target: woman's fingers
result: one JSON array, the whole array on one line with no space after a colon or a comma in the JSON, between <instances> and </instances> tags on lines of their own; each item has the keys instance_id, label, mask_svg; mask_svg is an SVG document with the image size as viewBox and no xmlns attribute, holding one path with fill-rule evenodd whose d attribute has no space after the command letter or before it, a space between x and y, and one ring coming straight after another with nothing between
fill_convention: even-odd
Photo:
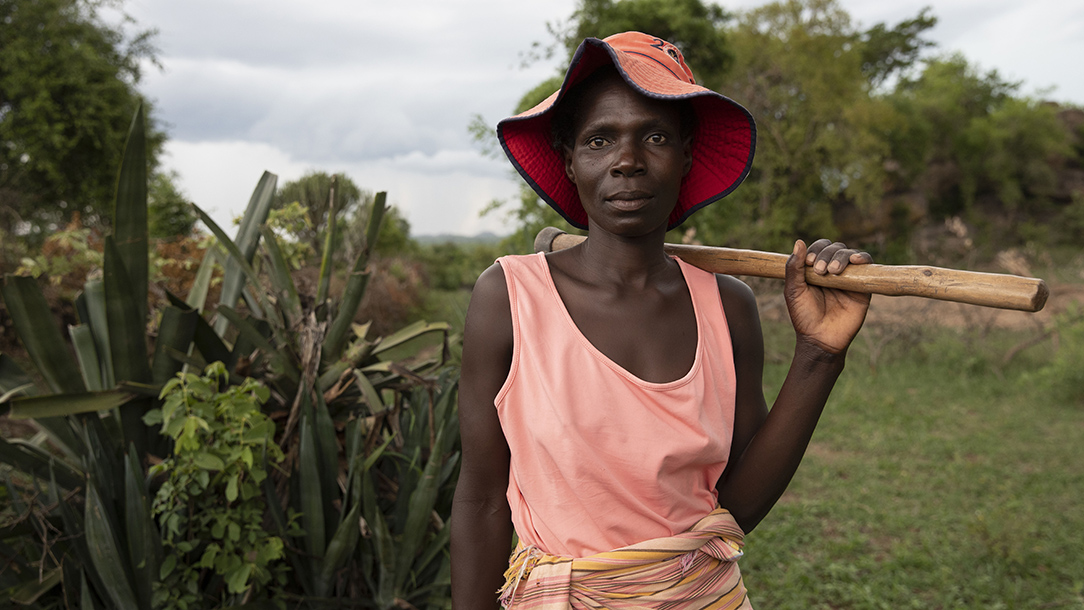
<instances>
[{"instance_id":1,"label":"woman's fingers","mask_svg":"<svg viewBox=\"0 0 1084 610\"><path fill-rule=\"evenodd\" d=\"M806 265L813 266L818 257L824 249L832 244L831 240L823 238L814 242L807 247L806 261Z\"/></svg>"},{"instance_id":2,"label":"woman's fingers","mask_svg":"<svg viewBox=\"0 0 1084 610\"><path fill-rule=\"evenodd\" d=\"M867 251L852 251L849 262L853 264L872 264L873 262L872 256Z\"/></svg>"},{"instance_id":3,"label":"woman's fingers","mask_svg":"<svg viewBox=\"0 0 1084 610\"><path fill-rule=\"evenodd\" d=\"M866 252L848 248L843 242L832 242L827 239L821 239L816 241L808 247L806 257L806 265L812 267L815 273L821 275L842 273L849 264L867 264L872 263L872 257Z\"/></svg>"}]
</instances>

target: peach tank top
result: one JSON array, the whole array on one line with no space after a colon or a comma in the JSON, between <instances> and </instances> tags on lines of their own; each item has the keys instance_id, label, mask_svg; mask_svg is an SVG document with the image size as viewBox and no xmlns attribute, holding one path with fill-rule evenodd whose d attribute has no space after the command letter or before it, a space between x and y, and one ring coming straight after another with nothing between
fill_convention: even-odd
<instances>
[{"instance_id":1,"label":"peach tank top","mask_svg":"<svg viewBox=\"0 0 1084 610\"><path fill-rule=\"evenodd\" d=\"M582 557L685 531L716 507L716 483L729 457L733 426L735 378L731 339L714 275L678 261L690 291L697 322L698 342L694 363L685 377L659 384L638 379L597 350L577 328L556 290L544 254L499 258L507 283L513 323L514 349L509 375L494 401L511 454L507 496L519 540L555 556Z\"/></svg>"}]
</instances>

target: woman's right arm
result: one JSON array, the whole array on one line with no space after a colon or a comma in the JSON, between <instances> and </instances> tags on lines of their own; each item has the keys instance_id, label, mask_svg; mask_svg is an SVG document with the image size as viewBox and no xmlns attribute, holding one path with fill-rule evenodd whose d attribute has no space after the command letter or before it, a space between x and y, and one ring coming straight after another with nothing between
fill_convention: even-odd
<instances>
[{"instance_id":1,"label":"woman's right arm","mask_svg":"<svg viewBox=\"0 0 1084 610\"><path fill-rule=\"evenodd\" d=\"M513 344L512 320L506 282L500 264L494 264L479 277L472 294L464 329L461 379L459 393L459 416L462 445L462 463L454 499L451 518L452 598L456 610L492 609L498 607L496 591L503 585L503 576L511 549L512 523L507 498L510 453L497 414L494 401L510 370Z\"/></svg>"}]
</instances>

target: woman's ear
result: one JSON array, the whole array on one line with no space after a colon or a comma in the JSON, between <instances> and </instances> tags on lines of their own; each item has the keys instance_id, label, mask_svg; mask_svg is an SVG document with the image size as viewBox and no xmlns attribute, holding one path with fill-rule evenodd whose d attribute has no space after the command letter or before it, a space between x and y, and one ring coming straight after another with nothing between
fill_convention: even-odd
<instances>
[{"instance_id":1,"label":"woman's ear","mask_svg":"<svg viewBox=\"0 0 1084 610\"><path fill-rule=\"evenodd\" d=\"M570 147L564 146L562 149L562 155L564 160L566 176L574 184L576 184L575 174L572 167L572 151Z\"/></svg>"}]
</instances>

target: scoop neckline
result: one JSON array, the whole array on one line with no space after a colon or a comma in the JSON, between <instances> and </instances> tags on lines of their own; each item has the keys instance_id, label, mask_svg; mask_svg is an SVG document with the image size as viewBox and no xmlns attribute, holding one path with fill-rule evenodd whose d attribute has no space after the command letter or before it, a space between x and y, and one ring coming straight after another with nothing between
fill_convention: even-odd
<instances>
[{"instance_id":1,"label":"scoop neckline","mask_svg":"<svg viewBox=\"0 0 1084 610\"><path fill-rule=\"evenodd\" d=\"M654 382L642 379L617 363L595 346L581 331L570 314L554 282L548 260L543 251L535 254L540 261L548 289L557 305L562 317L571 329L576 338L594 357L619 374L640 386L651 389L664 390L682 386L690 382L701 367L703 346L703 325L701 319L701 311L690 282L687 265L680 258L672 257L678 264L689 293L694 312L697 339L694 360L689 370L682 376L674 380L663 382Z\"/></svg>"}]
</instances>

